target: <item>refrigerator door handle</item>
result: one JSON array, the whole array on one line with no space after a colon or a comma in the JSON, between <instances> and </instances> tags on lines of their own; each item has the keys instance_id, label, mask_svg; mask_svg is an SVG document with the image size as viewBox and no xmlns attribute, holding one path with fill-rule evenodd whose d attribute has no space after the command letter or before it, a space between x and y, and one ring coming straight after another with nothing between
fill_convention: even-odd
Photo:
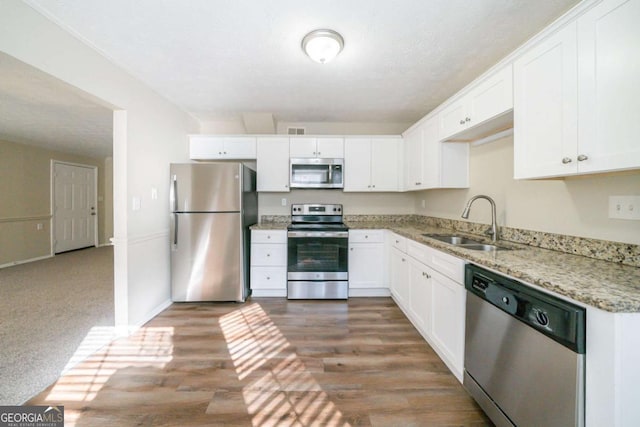
<instances>
[{"instance_id":1,"label":"refrigerator door handle","mask_svg":"<svg viewBox=\"0 0 640 427\"><path fill-rule=\"evenodd\" d=\"M174 174L172 178L171 198L173 206L172 209L175 212L179 211L178 210L178 204L177 183L177 175Z\"/></svg>"},{"instance_id":2,"label":"refrigerator door handle","mask_svg":"<svg viewBox=\"0 0 640 427\"><path fill-rule=\"evenodd\" d=\"M178 214L174 213L171 217L172 219L171 223L171 227L173 232L172 243L172 249L176 250L178 245Z\"/></svg>"}]
</instances>

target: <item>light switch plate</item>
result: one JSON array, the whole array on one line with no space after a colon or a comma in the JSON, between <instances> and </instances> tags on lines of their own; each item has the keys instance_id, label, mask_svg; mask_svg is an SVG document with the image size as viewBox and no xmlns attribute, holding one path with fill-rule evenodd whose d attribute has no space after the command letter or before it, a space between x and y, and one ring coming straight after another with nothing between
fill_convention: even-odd
<instances>
[{"instance_id":1,"label":"light switch plate","mask_svg":"<svg viewBox=\"0 0 640 427\"><path fill-rule=\"evenodd\" d=\"M614 219L640 220L640 196L609 196L609 218Z\"/></svg>"},{"instance_id":2,"label":"light switch plate","mask_svg":"<svg viewBox=\"0 0 640 427\"><path fill-rule=\"evenodd\" d=\"M141 209L141 200L139 196L133 196L132 199L132 209L133 211L137 211Z\"/></svg>"}]
</instances>

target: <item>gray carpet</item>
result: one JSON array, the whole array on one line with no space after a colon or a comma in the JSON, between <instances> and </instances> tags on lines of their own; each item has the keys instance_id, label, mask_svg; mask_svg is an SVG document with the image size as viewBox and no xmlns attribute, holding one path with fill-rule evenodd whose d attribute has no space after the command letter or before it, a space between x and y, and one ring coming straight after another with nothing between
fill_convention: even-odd
<instances>
[{"instance_id":1,"label":"gray carpet","mask_svg":"<svg viewBox=\"0 0 640 427\"><path fill-rule=\"evenodd\" d=\"M68 365L107 342L110 337L114 321L113 282L113 247L91 248L57 255L51 259L0 269L0 405L12 405L21 404L54 382Z\"/></svg>"}]
</instances>

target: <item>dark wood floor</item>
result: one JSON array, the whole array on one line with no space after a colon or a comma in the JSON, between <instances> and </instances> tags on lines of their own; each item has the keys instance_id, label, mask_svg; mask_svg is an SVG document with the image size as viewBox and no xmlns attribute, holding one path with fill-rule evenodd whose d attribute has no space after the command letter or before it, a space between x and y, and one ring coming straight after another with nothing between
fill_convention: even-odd
<instances>
[{"instance_id":1,"label":"dark wood floor","mask_svg":"<svg viewBox=\"0 0 640 427\"><path fill-rule=\"evenodd\" d=\"M252 299L244 304L175 304L150 322L134 335L114 342L79 365L27 404L65 405L66 426L392 426L481 426L492 425L390 298L354 298L347 301L290 301L278 299Z\"/></svg>"}]
</instances>

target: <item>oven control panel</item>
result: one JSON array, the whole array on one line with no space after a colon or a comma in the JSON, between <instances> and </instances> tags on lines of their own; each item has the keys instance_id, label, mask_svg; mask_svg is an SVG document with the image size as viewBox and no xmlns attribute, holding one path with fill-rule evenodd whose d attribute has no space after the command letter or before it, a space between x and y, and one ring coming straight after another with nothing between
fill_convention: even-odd
<instances>
[{"instance_id":1,"label":"oven control panel","mask_svg":"<svg viewBox=\"0 0 640 427\"><path fill-rule=\"evenodd\" d=\"M342 204L291 204L291 214L296 216L305 215L331 215L333 216L338 215L342 215Z\"/></svg>"}]
</instances>

